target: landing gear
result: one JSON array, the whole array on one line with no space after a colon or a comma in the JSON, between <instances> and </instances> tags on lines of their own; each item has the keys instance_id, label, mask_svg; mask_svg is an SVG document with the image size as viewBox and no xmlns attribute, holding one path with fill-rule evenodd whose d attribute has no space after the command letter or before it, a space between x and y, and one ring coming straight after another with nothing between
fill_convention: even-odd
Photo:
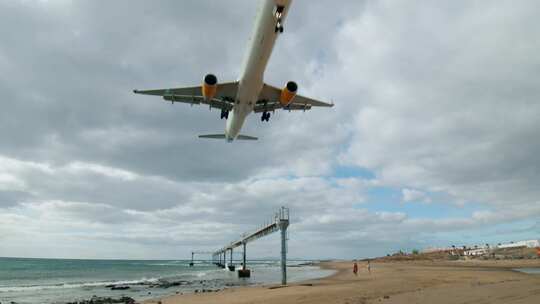
<instances>
[{"instance_id":1,"label":"landing gear","mask_svg":"<svg viewBox=\"0 0 540 304\"><path fill-rule=\"evenodd\" d=\"M275 28L275 33L283 33L284 29L282 23L282 18L283 12L285 8L284 6L278 5L277 7L276 5L276 10L274 16L276 17L277 21Z\"/></svg>"},{"instance_id":2,"label":"landing gear","mask_svg":"<svg viewBox=\"0 0 540 304\"><path fill-rule=\"evenodd\" d=\"M228 119L229 113L230 112L226 110L222 110L221 113L220 118L223 119L223 118Z\"/></svg>"},{"instance_id":3,"label":"landing gear","mask_svg":"<svg viewBox=\"0 0 540 304\"><path fill-rule=\"evenodd\" d=\"M269 121L271 114L270 112L263 112L262 116L261 117L261 121L265 121L269 122Z\"/></svg>"}]
</instances>

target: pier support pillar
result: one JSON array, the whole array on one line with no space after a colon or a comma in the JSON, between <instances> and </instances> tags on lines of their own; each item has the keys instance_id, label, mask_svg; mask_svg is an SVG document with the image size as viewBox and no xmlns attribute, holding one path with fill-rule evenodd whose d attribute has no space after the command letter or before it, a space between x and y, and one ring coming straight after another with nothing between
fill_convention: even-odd
<instances>
[{"instance_id":1,"label":"pier support pillar","mask_svg":"<svg viewBox=\"0 0 540 304\"><path fill-rule=\"evenodd\" d=\"M239 269L238 272L238 277L241 278L249 278L250 276L250 270L246 268L246 242L242 243L243 247L243 256L242 261L243 261L242 265L242 269Z\"/></svg>"},{"instance_id":2,"label":"pier support pillar","mask_svg":"<svg viewBox=\"0 0 540 304\"><path fill-rule=\"evenodd\" d=\"M235 266L233 264L233 248L231 248L230 251L230 261L228 265L228 269L231 271L235 271Z\"/></svg>"},{"instance_id":3,"label":"pier support pillar","mask_svg":"<svg viewBox=\"0 0 540 304\"><path fill-rule=\"evenodd\" d=\"M283 206L280 213L279 222L279 226L281 234L281 262L282 282L281 280L282 285L286 285L287 283L286 257L287 251L287 229L289 225L289 218L288 209Z\"/></svg>"},{"instance_id":4,"label":"pier support pillar","mask_svg":"<svg viewBox=\"0 0 540 304\"><path fill-rule=\"evenodd\" d=\"M194 266L194 252L192 252L192 256L191 261L189 265L190 267Z\"/></svg>"},{"instance_id":5,"label":"pier support pillar","mask_svg":"<svg viewBox=\"0 0 540 304\"><path fill-rule=\"evenodd\" d=\"M246 244L244 241L243 246L243 262L242 267L243 265L242 269L245 270L246 268Z\"/></svg>"}]
</instances>

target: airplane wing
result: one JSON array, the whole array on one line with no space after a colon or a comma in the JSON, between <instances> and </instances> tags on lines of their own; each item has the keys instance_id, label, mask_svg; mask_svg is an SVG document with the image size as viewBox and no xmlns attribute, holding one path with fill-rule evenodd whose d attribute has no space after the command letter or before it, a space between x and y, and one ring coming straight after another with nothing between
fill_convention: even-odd
<instances>
[{"instance_id":1,"label":"airplane wing","mask_svg":"<svg viewBox=\"0 0 540 304\"><path fill-rule=\"evenodd\" d=\"M282 109L292 111L296 110L300 110L304 111L309 110L313 107L333 107L333 104L328 103L320 101L310 98L302 96L297 94L289 105L284 107L279 101L282 90L273 86L266 84L264 84L263 88L259 97L257 104L253 111L257 113L267 111L274 111L278 109Z\"/></svg>"},{"instance_id":2,"label":"airplane wing","mask_svg":"<svg viewBox=\"0 0 540 304\"><path fill-rule=\"evenodd\" d=\"M238 82L231 82L225 83L218 84L216 94L212 100L206 100L202 94L202 86L196 86L175 88L148 90L134 90L133 92L137 94L151 95L158 96L162 96L164 100L174 103L175 102L180 102L190 104L204 104L208 105L212 108L216 108L224 110L231 110L234 104L234 100L238 89Z\"/></svg>"}]
</instances>

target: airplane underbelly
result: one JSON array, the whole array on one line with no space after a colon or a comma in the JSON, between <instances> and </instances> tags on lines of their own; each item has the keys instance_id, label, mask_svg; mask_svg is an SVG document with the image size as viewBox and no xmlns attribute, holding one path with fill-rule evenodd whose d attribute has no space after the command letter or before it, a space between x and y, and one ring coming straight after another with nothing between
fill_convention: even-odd
<instances>
[{"instance_id":1,"label":"airplane underbelly","mask_svg":"<svg viewBox=\"0 0 540 304\"><path fill-rule=\"evenodd\" d=\"M258 83L251 81L252 82L241 81L238 90L235 104L233 109L229 115L226 131L228 137L235 138L239 134L247 116L253 111L255 105L263 85L262 82Z\"/></svg>"},{"instance_id":2,"label":"airplane underbelly","mask_svg":"<svg viewBox=\"0 0 540 304\"><path fill-rule=\"evenodd\" d=\"M274 14L275 5L284 5L286 9L283 14L284 19L291 1L289 0L267 0L263 2L263 8L257 24L255 34L252 38L248 54L241 73L235 104L227 122L226 130L227 138L231 140L238 136L247 116L252 112L258 100L259 96L264 84L263 78L265 69L271 54L278 34L276 30L276 20Z\"/></svg>"},{"instance_id":3,"label":"airplane underbelly","mask_svg":"<svg viewBox=\"0 0 540 304\"><path fill-rule=\"evenodd\" d=\"M229 115L229 117L227 121L226 131L226 135L228 139L233 139L237 137L240 133L240 131L244 123L246 118L249 113L244 112L239 110L233 110Z\"/></svg>"}]
</instances>

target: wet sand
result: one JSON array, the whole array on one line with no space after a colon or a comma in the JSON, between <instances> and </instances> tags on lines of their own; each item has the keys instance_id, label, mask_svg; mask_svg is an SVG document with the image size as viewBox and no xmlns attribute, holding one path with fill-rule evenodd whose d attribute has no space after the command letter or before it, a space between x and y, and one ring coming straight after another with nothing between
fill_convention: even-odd
<instances>
[{"instance_id":1,"label":"wet sand","mask_svg":"<svg viewBox=\"0 0 540 304\"><path fill-rule=\"evenodd\" d=\"M540 275L532 275L512 271L513 268L530 267L540 267L540 260L522 260L520 261L448 261L372 262L371 273L368 273L364 262L359 263L360 272L356 277L352 272L352 262L330 262L320 264L324 268L334 269L338 272L330 277L293 284L287 287L265 286L234 288L208 294L198 294L180 295L143 302L147 304L157 304L160 300L163 304L230 303L273 303L277 304L300 303L341 303L345 304L366 303L486 303L540 303Z\"/></svg>"}]
</instances>

